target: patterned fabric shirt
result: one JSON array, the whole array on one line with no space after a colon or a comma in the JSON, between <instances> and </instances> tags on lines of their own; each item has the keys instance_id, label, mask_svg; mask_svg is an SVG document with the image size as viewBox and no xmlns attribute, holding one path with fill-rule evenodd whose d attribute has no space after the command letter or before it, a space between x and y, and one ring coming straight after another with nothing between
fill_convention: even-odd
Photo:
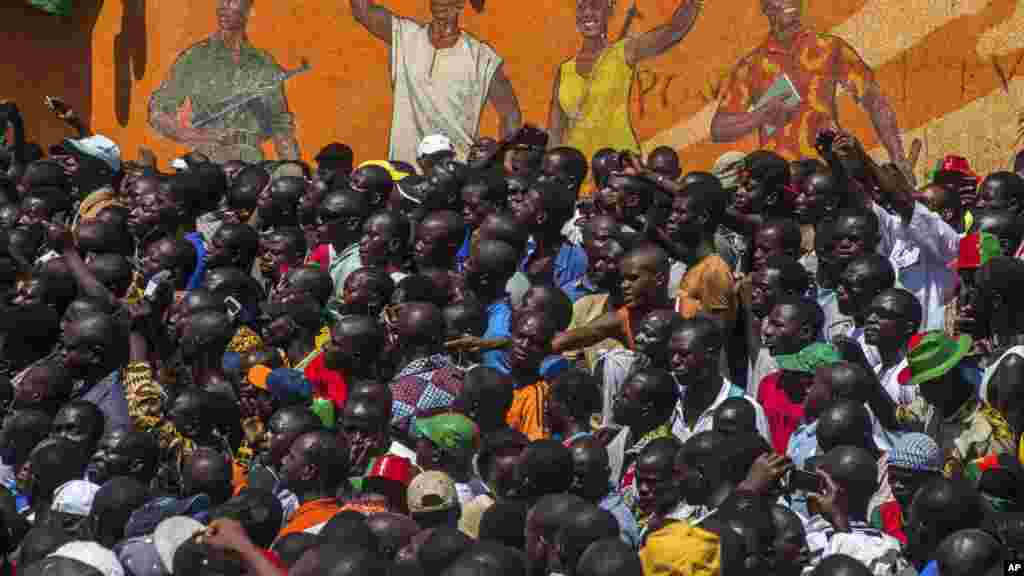
<instances>
[{"instance_id":1,"label":"patterned fabric shirt","mask_svg":"<svg viewBox=\"0 0 1024 576\"><path fill-rule=\"evenodd\" d=\"M261 337L248 327L243 325L239 327L229 344L228 343L227 351L241 354L264 347Z\"/></svg>"},{"instance_id":2,"label":"patterned fabric shirt","mask_svg":"<svg viewBox=\"0 0 1024 576\"><path fill-rule=\"evenodd\" d=\"M826 557L838 554L842 554L850 556L867 566L874 576L895 576L903 573L909 566L909 562L901 555L902 545L898 540L860 521L849 521L849 532L836 532L833 526L818 514L809 520L805 527L810 560L803 570L804 575L810 574L817 565Z\"/></svg>"},{"instance_id":3,"label":"patterned fabric shirt","mask_svg":"<svg viewBox=\"0 0 1024 576\"><path fill-rule=\"evenodd\" d=\"M925 414L925 433L929 434L939 445L944 455L944 474L951 477L956 469L962 470L969 462L992 454L1015 453L1017 447L1014 436L1008 424L999 412L983 401L973 398L963 405L954 415L945 419L936 413L933 406L927 404L922 410Z\"/></svg>"},{"instance_id":4,"label":"patterned fabric shirt","mask_svg":"<svg viewBox=\"0 0 1024 576\"><path fill-rule=\"evenodd\" d=\"M815 32L805 28L796 33L788 42L783 43L771 37L737 64L723 90L719 107L719 112L736 114L748 112L784 72L801 97L795 118L770 134L766 126L758 131L759 148L770 150L791 161L803 157L817 157L814 145L819 131L828 128L838 116L836 88L840 86L859 103L862 99L869 85L874 82L874 74L853 47L839 37Z\"/></svg>"},{"instance_id":5,"label":"patterned fabric shirt","mask_svg":"<svg viewBox=\"0 0 1024 576\"><path fill-rule=\"evenodd\" d=\"M464 372L455 365L447 354L437 354L412 361L397 374L390 385L393 395L392 426L410 434L413 432L417 413L449 407L462 389Z\"/></svg>"}]
</instances>

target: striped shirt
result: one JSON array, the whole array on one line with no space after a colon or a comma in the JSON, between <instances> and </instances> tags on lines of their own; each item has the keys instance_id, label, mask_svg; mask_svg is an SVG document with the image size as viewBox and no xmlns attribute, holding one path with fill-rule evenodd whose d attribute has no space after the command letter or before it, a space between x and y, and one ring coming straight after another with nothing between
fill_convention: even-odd
<instances>
[{"instance_id":1,"label":"striped shirt","mask_svg":"<svg viewBox=\"0 0 1024 576\"><path fill-rule=\"evenodd\" d=\"M819 514L809 520L805 527L810 560L802 573L806 576L826 557L838 554L843 554L853 557L868 567L875 576L895 576L902 573L910 564L901 554L901 543L896 539L891 537L861 521L849 521L849 532L837 532L833 526Z\"/></svg>"}]
</instances>

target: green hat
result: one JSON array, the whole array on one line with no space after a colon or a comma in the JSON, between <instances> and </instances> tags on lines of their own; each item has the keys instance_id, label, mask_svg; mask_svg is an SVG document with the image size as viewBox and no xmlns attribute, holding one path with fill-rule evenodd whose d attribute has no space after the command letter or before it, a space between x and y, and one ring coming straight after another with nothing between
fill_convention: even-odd
<instances>
[{"instance_id":1,"label":"green hat","mask_svg":"<svg viewBox=\"0 0 1024 576\"><path fill-rule=\"evenodd\" d=\"M418 433L446 451L475 451L479 438L479 429L473 421L461 414L455 413L446 413L426 418L416 418L415 423L415 428Z\"/></svg>"},{"instance_id":2,"label":"green hat","mask_svg":"<svg viewBox=\"0 0 1024 576\"><path fill-rule=\"evenodd\" d=\"M917 334L910 339L907 358L908 366L911 375L908 385L918 385L941 377L955 367L969 351L974 343L970 335L962 335L956 340L946 336L941 330Z\"/></svg>"},{"instance_id":3,"label":"green hat","mask_svg":"<svg viewBox=\"0 0 1024 576\"><path fill-rule=\"evenodd\" d=\"M797 353L793 354L776 356L775 359L779 368L784 371L809 373L813 374L818 367L836 363L842 360L841 356L832 344L821 342L815 342L805 347Z\"/></svg>"}]
</instances>

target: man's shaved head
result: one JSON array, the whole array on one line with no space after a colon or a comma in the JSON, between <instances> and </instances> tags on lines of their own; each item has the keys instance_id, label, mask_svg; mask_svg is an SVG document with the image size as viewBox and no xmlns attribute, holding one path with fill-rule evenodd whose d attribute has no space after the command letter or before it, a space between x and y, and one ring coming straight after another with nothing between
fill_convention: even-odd
<instances>
[{"instance_id":1,"label":"man's shaved head","mask_svg":"<svg viewBox=\"0 0 1024 576\"><path fill-rule=\"evenodd\" d=\"M410 302L402 306L400 310L397 325L397 331L400 339L405 346L424 346L431 347L439 345L443 341L444 327L442 311L434 304L422 302Z\"/></svg>"},{"instance_id":2,"label":"man's shaved head","mask_svg":"<svg viewBox=\"0 0 1024 576\"><path fill-rule=\"evenodd\" d=\"M871 442L871 432L872 428L869 414L863 403L850 400L837 400L824 410L819 417L817 434L819 446L824 452L840 446L864 446Z\"/></svg>"},{"instance_id":3,"label":"man's shaved head","mask_svg":"<svg viewBox=\"0 0 1024 576\"><path fill-rule=\"evenodd\" d=\"M659 274L669 274L670 264L667 252L655 244L651 243L645 243L631 250L623 257L623 260L631 260L637 263L643 269Z\"/></svg>"},{"instance_id":4,"label":"man's shaved head","mask_svg":"<svg viewBox=\"0 0 1024 576\"><path fill-rule=\"evenodd\" d=\"M1003 557L1003 547L998 540L988 533L978 529L968 529L952 534L943 541L936 552L936 559L939 573L943 576L976 576L988 573L992 569L1001 564Z\"/></svg>"}]
</instances>

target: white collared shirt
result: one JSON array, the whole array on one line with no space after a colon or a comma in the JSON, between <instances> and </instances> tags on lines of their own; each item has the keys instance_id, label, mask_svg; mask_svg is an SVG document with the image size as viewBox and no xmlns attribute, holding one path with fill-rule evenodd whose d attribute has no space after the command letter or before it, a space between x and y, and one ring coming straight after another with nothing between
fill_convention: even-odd
<instances>
[{"instance_id":1,"label":"white collared shirt","mask_svg":"<svg viewBox=\"0 0 1024 576\"><path fill-rule=\"evenodd\" d=\"M672 416L672 432L681 442L685 442L695 434L713 429L713 418L715 409L727 399L735 397L742 397L751 403L755 410L755 425L758 433L770 443L771 439L767 419L761 406L754 398L745 393L744 389L734 385L727 379L723 378L722 386L718 394L710 406L699 417L692 428L688 427L684 406L686 391L685 387L681 387L680 396Z\"/></svg>"}]
</instances>

